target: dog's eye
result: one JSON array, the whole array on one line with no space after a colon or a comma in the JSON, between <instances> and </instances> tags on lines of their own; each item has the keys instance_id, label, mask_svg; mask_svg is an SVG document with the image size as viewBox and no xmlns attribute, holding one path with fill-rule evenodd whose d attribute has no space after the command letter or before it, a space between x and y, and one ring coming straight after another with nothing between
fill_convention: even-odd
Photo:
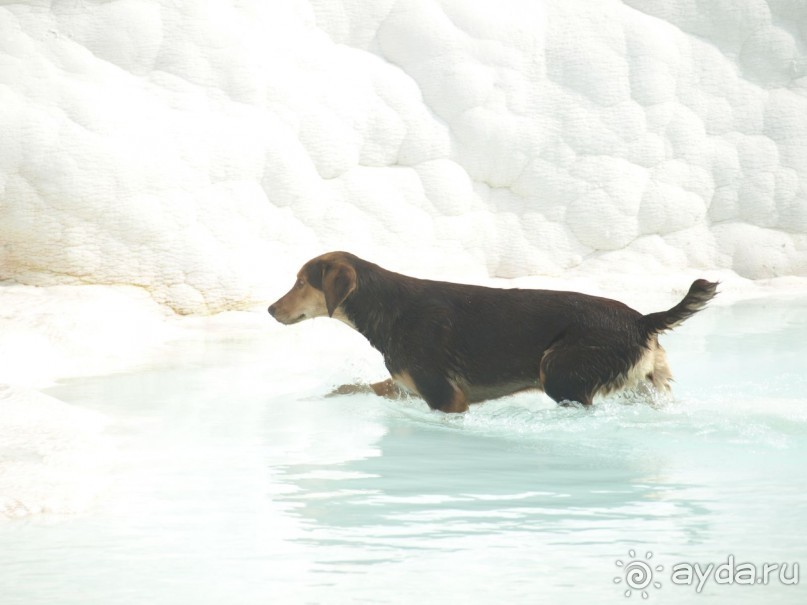
<instances>
[{"instance_id":1,"label":"dog's eye","mask_svg":"<svg viewBox=\"0 0 807 605\"><path fill-rule=\"evenodd\" d=\"M304 286L304 282L302 279L298 279L296 283L295 284L295 288L298 289L302 288Z\"/></svg>"}]
</instances>

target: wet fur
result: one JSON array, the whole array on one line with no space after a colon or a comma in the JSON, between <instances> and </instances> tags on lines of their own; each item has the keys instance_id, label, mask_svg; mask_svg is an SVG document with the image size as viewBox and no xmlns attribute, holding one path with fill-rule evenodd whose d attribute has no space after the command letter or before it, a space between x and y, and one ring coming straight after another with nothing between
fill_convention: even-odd
<instances>
[{"instance_id":1,"label":"wet fur","mask_svg":"<svg viewBox=\"0 0 807 605\"><path fill-rule=\"evenodd\" d=\"M529 389L541 389L557 402L571 401L591 405L593 398L648 382L661 391L669 390L671 374L657 334L676 326L705 306L715 296L717 283L697 279L681 302L667 311L642 315L619 301L572 292L526 289L503 289L419 279L395 273L345 252L334 252L317 257L304 265L292 290L268 309L281 323L293 323L312 317L327 315L341 320L362 333L381 354L395 384L424 398L431 407L448 412L464 412L469 404ZM389 382L372 385L375 393L387 395L392 391Z\"/></svg>"}]
</instances>

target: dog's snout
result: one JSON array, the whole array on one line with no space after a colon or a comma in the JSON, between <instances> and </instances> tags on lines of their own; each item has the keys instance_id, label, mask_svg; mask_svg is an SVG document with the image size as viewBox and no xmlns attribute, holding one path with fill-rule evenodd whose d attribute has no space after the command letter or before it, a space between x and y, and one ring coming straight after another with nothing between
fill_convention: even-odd
<instances>
[{"instance_id":1,"label":"dog's snout","mask_svg":"<svg viewBox=\"0 0 807 605\"><path fill-rule=\"evenodd\" d=\"M268 307L268 311L271 316L274 317L276 316L277 305L275 304L273 304Z\"/></svg>"}]
</instances>

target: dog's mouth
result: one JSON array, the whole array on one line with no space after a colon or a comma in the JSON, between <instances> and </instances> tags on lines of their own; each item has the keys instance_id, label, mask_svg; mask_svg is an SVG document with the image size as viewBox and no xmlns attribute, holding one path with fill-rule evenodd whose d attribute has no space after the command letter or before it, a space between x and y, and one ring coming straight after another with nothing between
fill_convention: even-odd
<instances>
[{"instance_id":1,"label":"dog's mouth","mask_svg":"<svg viewBox=\"0 0 807 605\"><path fill-rule=\"evenodd\" d=\"M282 318L278 318L279 322L285 325L292 325L300 322L306 319L307 315L304 313L294 318L288 319Z\"/></svg>"},{"instance_id":2,"label":"dog's mouth","mask_svg":"<svg viewBox=\"0 0 807 605\"><path fill-rule=\"evenodd\" d=\"M280 323L286 325L290 325L298 323L308 318L308 316L306 313L302 313L296 316L297 317L292 317L282 312L278 312L273 304L269 309L270 314Z\"/></svg>"}]
</instances>

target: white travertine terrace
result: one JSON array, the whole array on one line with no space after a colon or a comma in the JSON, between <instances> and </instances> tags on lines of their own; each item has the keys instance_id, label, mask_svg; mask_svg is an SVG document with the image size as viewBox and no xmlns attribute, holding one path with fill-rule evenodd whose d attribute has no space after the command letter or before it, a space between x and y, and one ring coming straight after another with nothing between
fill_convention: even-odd
<instances>
[{"instance_id":1,"label":"white travertine terrace","mask_svg":"<svg viewBox=\"0 0 807 605\"><path fill-rule=\"evenodd\" d=\"M319 0L288 2L199 3L194 1L116 0L109 2L5 2L0 10L0 277L27 284L123 284L144 287L157 301L183 313L208 313L256 302L308 256L327 249L349 249L401 268L474 266L487 276L559 275L571 269L635 266L638 271L727 270L750 279L807 274L807 5L797 0L668 1L508 0L494 3L459 0Z\"/></svg>"}]
</instances>

